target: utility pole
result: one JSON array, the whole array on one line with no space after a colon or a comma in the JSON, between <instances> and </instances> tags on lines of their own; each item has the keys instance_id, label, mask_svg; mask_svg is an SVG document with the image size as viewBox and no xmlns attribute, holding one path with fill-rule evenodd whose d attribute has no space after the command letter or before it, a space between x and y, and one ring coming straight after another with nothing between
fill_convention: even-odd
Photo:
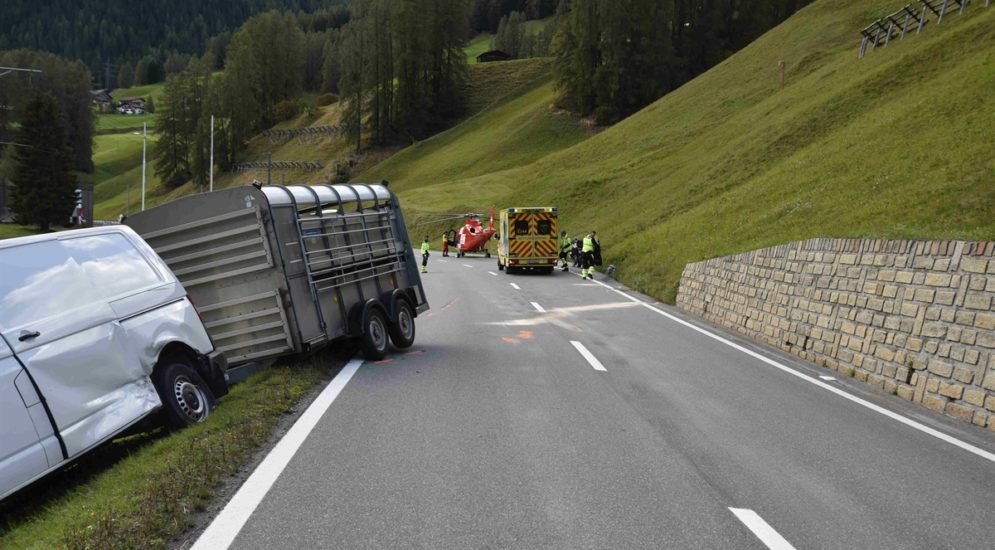
<instances>
[{"instance_id":1,"label":"utility pole","mask_svg":"<svg viewBox=\"0 0 995 550\"><path fill-rule=\"evenodd\" d=\"M147 123L143 123L143 138L142 161L142 181L141 204L141 211L145 210L146 180L146 160L147 138Z\"/></svg>"},{"instance_id":2,"label":"utility pole","mask_svg":"<svg viewBox=\"0 0 995 550\"><path fill-rule=\"evenodd\" d=\"M210 134L210 151L209 174L209 192L213 192L213 178L214 156L214 116L212 113L211 117Z\"/></svg>"},{"instance_id":3,"label":"utility pole","mask_svg":"<svg viewBox=\"0 0 995 550\"><path fill-rule=\"evenodd\" d=\"M267 181L267 185L272 185L272 152L269 152L268 155L267 169L268 169Z\"/></svg>"}]
</instances>

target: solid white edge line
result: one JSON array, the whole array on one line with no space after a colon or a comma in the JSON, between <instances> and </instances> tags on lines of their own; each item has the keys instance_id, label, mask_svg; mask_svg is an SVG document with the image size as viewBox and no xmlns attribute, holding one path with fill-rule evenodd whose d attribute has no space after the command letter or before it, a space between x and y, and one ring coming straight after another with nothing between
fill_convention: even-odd
<instances>
[{"instance_id":1,"label":"solid white edge line","mask_svg":"<svg viewBox=\"0 0 995 550\"><path fill-rule=\"evenodd\" d=\"M826 381L832 381L837 379L831 376L820 375L819 378Z\"/></svg>"},{"instance_id":2,"label":"solid white edge line","mask_svg":"<svg viewBox=\"0 0 995 550\"><path fill-rule=\"evenodd\" d=\"M994 463L995 463L995 454L975 446L932 428L855 396L826 383L790 368L778 362L730 341L723 337L690 323L610 286L600 281L593 280L598 284L671 320L687 327L783 371L833 393L850 401L868 408L903 424L944 441Z\"/></svg>"},{"instance_id":3,"label":"solid white edge line","mask_svg":"<svg viewBox=\"0 0 995 550\"><path fill-rule=\"evenodd\" d=\"M246 522L327 410L342 391L364 361L359 359L353 359L347 363L257 467L219 514L192 546L192 550L215 550L228 548L240 532Z\"/></svg>"},{"instance_id":4,"label":"solid white edge line","mask_svg":"<svg viewBox=\"0 0 995 550\"><path fill-rule=\"evenodd\" d=\"M573 346L588 362L595 370L606 372L607 370L597 358L579 341L569 341Z\"/></svg>"},{"instance_id":5,"label":"solid white edge line","mask_svg":"<svg viewBox=\"0 0 995 550\"><path fill-rule=\"evenodd\" d=\"M521 288L515 283L509 283L511 287L517 290L521 290Z\"/></svg>"},{"instance_id":6,"label":"solid white edge line","mask_svg":"<svg viewBox=\"0 0 995 550\"><path fill-rule=\"evenodd\" d=\"M795 548L754 511L749 509L729 508L730 511L756 536L771 550L793 550Z\"/></svg>"},{"instance_id":7,"label":"solid white edge line","mask_svg":"<svg viewBox=\"0 0 995 550\"><path fill-rule=\"evenodd\" d=\"M489 274L493 276L498 276L498 274L494 272L490 271L488 271Z\"/></svg>"},{"instance_id":8,"label":"solid white edge line","mask_svg":"<svg viewBox=\"0 0 995 550\"><path fill-rule=\"evenodd\" d=\"M542 306L535 302L530 302L530 303L538 312L545 313L546 311Z\"/></svg>"}]
</instances>

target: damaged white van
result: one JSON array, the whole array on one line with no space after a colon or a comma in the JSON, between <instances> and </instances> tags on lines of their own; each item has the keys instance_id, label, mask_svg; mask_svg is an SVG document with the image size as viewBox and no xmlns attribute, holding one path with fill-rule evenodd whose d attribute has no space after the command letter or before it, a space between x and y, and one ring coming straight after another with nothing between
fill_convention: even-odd
<instances>
[{"instance_id":1,"label":"damaged white van","mask_svg":"<svg viewBox=\"0 0 995 550\"><path fill-rule=\"evenodd\" d=\"M225 357L215 347L180 282L150 247L127 226L110 226L0 241L0 500L161 410L167 422L177 427L205 420L214 406L215 398L227 393Z\"/></svg>"}]
</instances>

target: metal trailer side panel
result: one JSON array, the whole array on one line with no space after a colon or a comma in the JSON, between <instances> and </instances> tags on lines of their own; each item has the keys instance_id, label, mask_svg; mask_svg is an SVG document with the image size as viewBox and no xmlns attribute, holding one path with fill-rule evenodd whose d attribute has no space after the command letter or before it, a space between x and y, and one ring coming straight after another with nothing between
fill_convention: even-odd
<instances>
[{"instance_id":1,"label":"metal trailer side panel","mask_svg":"<svg viewBox=\"0 0 995 550\"><path fill-rule=\"evenodd\" d=\"M193 300L217 348L225 353L231 366L259 358L276 356L301 348L294 337L296 320L294 315L288 313L287 286L275 240L265 221L269 217L264 196L253 187L241 187L185 197L128 217L125 221L145 239L174 272Z\"/></svg>"}]
</instances>

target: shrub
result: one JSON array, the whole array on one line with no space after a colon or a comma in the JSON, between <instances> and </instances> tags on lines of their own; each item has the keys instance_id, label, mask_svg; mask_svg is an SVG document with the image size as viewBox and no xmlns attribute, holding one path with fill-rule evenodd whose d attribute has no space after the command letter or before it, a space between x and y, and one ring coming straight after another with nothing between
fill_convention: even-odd
<instances>
[{"instance_id":1,"label":"shrub","mask_svg":"<svg viewBox=\"0 0 995 550\"><path fill-rule=\"evenodd\" d=\"M316 105L320 107L330 105L339 101L338 95L333 93L327 93L319 95L316 99Z\"/></svg>"},{"instance_id":2,"label":"shrub","mask_svg":"<svg viewBox=\"0 0 995 550\"><path fill-rule=\"evenodd\" d=\"M304 107L303 102L292 100L285 100L278 103L274 108L274 117L279 121L287 121L297 116L303 111Z\"/></svg>"}]
</instances>

